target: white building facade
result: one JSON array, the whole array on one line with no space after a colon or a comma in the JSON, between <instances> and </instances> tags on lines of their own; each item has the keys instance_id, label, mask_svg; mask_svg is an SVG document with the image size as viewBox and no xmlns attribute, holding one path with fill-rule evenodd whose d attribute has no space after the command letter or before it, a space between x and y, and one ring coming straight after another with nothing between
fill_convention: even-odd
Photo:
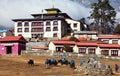
<instances>
[{"instance_id":1,"label":"white building facade","mask_svg":"<svg viewBox=\"0 0 120 76\"><path fill-rule=\"evenodd\" d=\"M37 14L33 14L31 15L35 18L27 19L13 19L14 23L15 23L14 26L14 30L15 36L21 35L26 38L34 38L38 37L49 38L53 38L55 37L59 39L68 34L69 33L71 33L71 31L76 30L76 31L80 31L80 22L78 22L74 20L71 19L66 13L62 13L59 9L55 8L50 8L52 9L44 9L48 12L47 13Z\"/></svg>"}]
</instances>

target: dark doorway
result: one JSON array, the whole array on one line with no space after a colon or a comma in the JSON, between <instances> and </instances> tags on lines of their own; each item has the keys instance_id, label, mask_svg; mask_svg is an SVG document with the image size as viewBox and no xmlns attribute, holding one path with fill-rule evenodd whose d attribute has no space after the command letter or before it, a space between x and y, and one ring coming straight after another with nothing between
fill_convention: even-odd
<instances>
[{"instance_id":1,"label":"dark doorway","mask_svg":"<svg viewBox=\"0 0 120 76\"><path fill-rule=\"evenodd\" d=\"M12 52L12 46L6 46L7 48L7 54L11 54Z\"/></svg>"}]
</instances>

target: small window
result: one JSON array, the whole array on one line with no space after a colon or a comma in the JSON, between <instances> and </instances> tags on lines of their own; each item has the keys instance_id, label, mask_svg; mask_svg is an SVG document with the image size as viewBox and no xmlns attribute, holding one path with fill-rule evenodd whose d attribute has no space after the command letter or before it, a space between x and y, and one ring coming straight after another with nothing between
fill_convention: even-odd
<instances>
[{"instance_id":1,"label":"small window","mask_svg":"<svg viewBox=\"0 0 120 76\"><path fill-rule=\"evenodd\" d=\"M50 27L46 27L46 31L51 31Z\"/></svg>"},{"instance_id":2,"label":"small window","mask_svg":"<svg viewBox=\"0 0 120 76\"><path fill-rule=\"evenodd\" d=\"M29 23L27 22L25 22L24 26L29 26Z\"/></svg>"},{"instance_id":3,"label":"small window","mask_svg":"<svg viewBox=\"0 0 120 76\"><path fill-rule=\"evenodd\" d=\"M37 31L39 32L43 32L43 28L38 28Z\"/></svg>"},{"instance_id":4,"label":"small window","mask_svg":"<svg viewBox=\"0 0 120 76\"><path fill-rule=\"evenodd\" d=\"M118 40L112 40L112 44L118 44Z\"/></svg>"},{"instance_id":5,"label":"small window","mask_svg":"<svg viewBox=\"0 0 120 76\"><path fill-rule=\"evenodd\" d=\"M16 26L22 26L22 22L18 22L18 25Z\"/></svg>"},{"instance_id":6,"label":"small window","mask_svg":"<svg viewBox=\"0 0 120 76\"><path fill-rule=\"evenodd\" d=\"M77 23L75 23L74 22L73 27L77 27Z\"/></svg>"},{"instance_id":7,"label":"small window","mask_svg":"<svg viewBox=\"0 0 120 76\"><path fill-rule=\"evenodd\" d=\"M18 28L18 32L22 32L22 28Z\"/></svg>"},{"instance_id":8,"label":"small window","mask_svg":"<svg viewBox=\"0 0 120 76\"><path fill-rule=\"evenodd\" d=\"M93 48L89 48L88 50L89 54L95 54L95 49Z\"/></svg>"},{"instance_id":9,"label":"small window","mask_svg":"<svg viewBox=\"0 0 120 76\"><path fill-rule=\"evenodd\" d=\"M53 27L53 31L58 31L58 27Z\"/></svg>"},{"instance_id":10,"label":"small window","mask_svg":"<svg viewBox=\"0 0 120 76\"><path fill-rule=\"evenodd\" d=\"M32 26L43 26L44 25L43 22L32 22Z\"/></svg>"},{"instance_id":11,"label":"small window","mask_svg":"<svg viewBox=\"0 0 120 76\"><path fill-rule=\"evenodd\" d=\"M58 25L58 21L53 21L53 25Z\"/></svg>"},{"instance_id":12,"label":"small window","mask_svg":"<svg viewBox=\"0 0 120 76\"><path fill-rule=\"evenodd\" d=\"M82 54L86 54L86 49L84 48L79 48L79 53Z\"/></svg>"},{"instance_id":13,"label":"small window","mask_svg":"<svg viewBox=\"0 0 120 76\"><path fill-rule=\"evenodd\" d=\"M29 32L29 28L25 28L25 32Z\"/></svg>"},{"instance_id":14,"label":"small window","mask_svg":"<svg viewBox=\"0 0 120 76\"><path fill-rule=\"evenodd\" d=\"M22 36L22 34L18 34L18 36Z\"/></svg>"},{"instance_id":15,"label":"small window","mask_svg":"<svg viewBox=\"0 0 120 76\"><path fill-rule=\"evenodd\" d=\"M55 33L54 32L53 37L57 37L57 33Z\"/></svg>"},{"instance_id":16,"label":"small window","mask_svg":"<svg viewBox=\"0 0 120 76\"><path fill-rule=\"evenodd\" d=\"M47 21L46 24L46 26L50 26L50 21Z\"/></svg>"},{"instance_id":17,"label":"small window","mask_svg":"<svg viewBox=\"0 0 120 76\"><path fill-rule=\"evenodd\" d=\"M109 40L103 40L103 42L108 43L109 43Z\"/></svg>"},{"instance_id":18,"label":"small window","mask_svg":"<svg viewBox=\"0 0 120 76\"><path fill-rule=\"evenodd\" d=\"M118 56L118 50L111 50L111 56Z\"/></svg>"}]
</instances>

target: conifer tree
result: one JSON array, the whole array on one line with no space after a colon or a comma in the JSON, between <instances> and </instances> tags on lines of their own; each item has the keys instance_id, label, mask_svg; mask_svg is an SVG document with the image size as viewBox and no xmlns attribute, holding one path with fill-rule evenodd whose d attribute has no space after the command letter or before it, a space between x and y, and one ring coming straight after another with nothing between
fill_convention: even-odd
<instances>
[{"instance_id":1,"label":"conifer tree","mask_svg":"<svg viewBox=\"0 0 120 76\"><path fill-rule=\"evenodd\" d=\"M98 28L99 33L106 34L107 34L111 33L114 25L115 21L116 12L114 8L110 5L109 0L98 0L98 2L97 3L93 3L91 7L92 9L90 16L87 18L93 19L95 24L98 25L99 29Z\"/></svg>"},{"instance_id":2,"label":"conifer tree","mask_svg":"<svg viewBox=\"0 0 120 76\"><path fill-rule=\"evenodd\" d=\"M113 33L116 34L120 34L120 24L118 24L115 28Z\"/></svg>"}]
</instances>

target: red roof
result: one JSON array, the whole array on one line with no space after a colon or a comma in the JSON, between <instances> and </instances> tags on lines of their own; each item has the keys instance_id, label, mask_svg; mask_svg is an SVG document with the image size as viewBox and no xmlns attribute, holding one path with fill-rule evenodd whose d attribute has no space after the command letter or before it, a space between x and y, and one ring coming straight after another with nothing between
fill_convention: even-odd
<instances>
[{"instance_id":1,"label":"red roof","mask_svg":"<svg viewBox=\"0 0 120 76\"><path fill-rule=\"evenodd\" d=\"M62 41L69 41L71 39L69 38L62 38L58 40Z\"/></svg>"},{"instance_id":2,"label":"red roof","mask_svg":"<svg viewBox=\"0 0 120 76\"><path fill-rule=\"evenodd\" d=\"M79 41L86 41L88 39L84 38L78 38Z\"/></svg>"},{"instance_id":3,"label":"red roof","mask_svg":"<svg viewBox=\"0 0 120 76\"><path fill-rule=\"evenodd\" d=\"M98 44L99 47L104 48L120 48L120 45L116 44Z\"/></svg>"},{"instance_id":4,"label":"red roof","mask_svg":"<svg viewBox=\"0 0 120 76\"><path fill-rule=\"evenodd\" d=\"M7 36L5 37L1 39L0 38L0 42L8 42L15 41L26 42L26 40L21 36Z\"/></svg>"},{"instance_id":5,"label":"red roof","mask_svg":"<svg viewBox=\"0 0 120 76\"><path fill-rule=\"evenodd\" d=\"M98 38L101 39L116 39L120 38L120 35L99 35Z\"/></svg>"},{"instance_id":6,"label":"red roof","mask_svg":"<svg viewBox=\"0 0 120 76\"><path fill-rule=\"evenodd\" d=\"M85 46L92 47L96 47L97 45L97 43L93 42L94 43L90 42L77 42L76 45L79 46Z\"/></svg>"},{"instance_id":7,"label":"red roof","mask_svg":"<svg viewBox=\"0 0 120 76\"><path fill-rule=\"evenodd\" d=\"M73 41L59 41L55 40L57 41L51 41L55 44L68 44L75 45L75 42Z\"/></svg>"},{"instance_id":8,"label":"red roof","mask_svg":"<svg viewBox=\"0 0 120 76\"><path fill-rule=\"evenodd\" d=\"M95 42L96 41L92 42L81 42L67 41L61 41L57 40L59 41L51 41L55 44L59 44L63 45L66 44L70 44L84 47L94 47L107 48L120 48L120 45L116 44L110 44L98 43L97 41Z\"/></svg>"}]
</instances>

